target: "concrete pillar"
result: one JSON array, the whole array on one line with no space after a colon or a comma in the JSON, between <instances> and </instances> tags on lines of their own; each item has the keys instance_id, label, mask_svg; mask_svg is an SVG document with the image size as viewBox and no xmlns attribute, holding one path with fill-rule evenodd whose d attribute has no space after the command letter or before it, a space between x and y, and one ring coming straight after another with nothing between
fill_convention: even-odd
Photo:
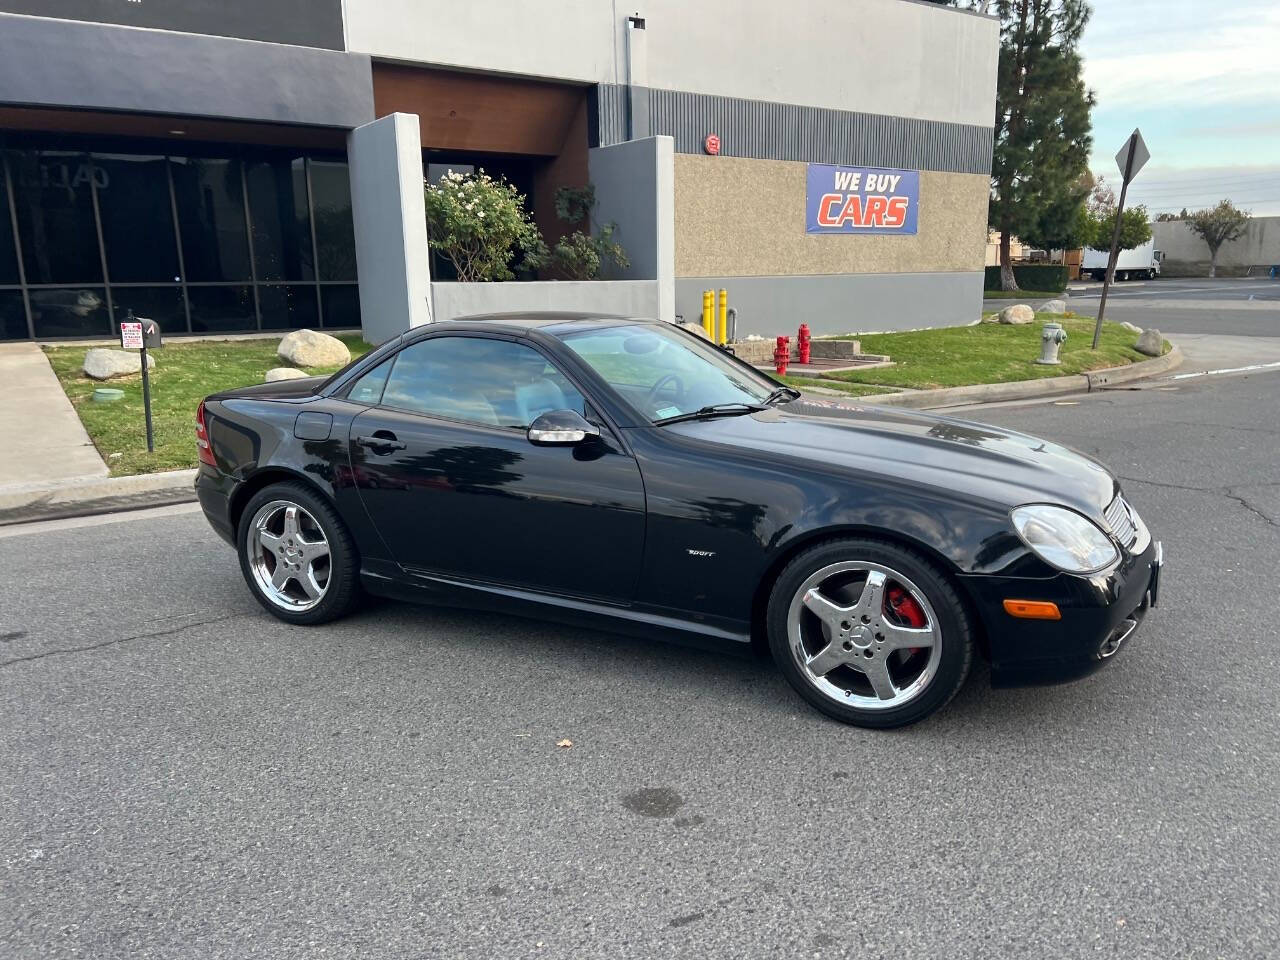
<instances>
[{"instance_id":1,"label":"concrete pillar","mask_svg":"<svg viewBox=\"0 0 1280 960\"><path fill-rule=\"evenodd\" d=\"M348 136L348 154L363 336L368 342L378 344L433 319L419 119L416 115L395 113L354 129Z\"/></svg>"},{"instance_id":2,"label":"concrete pillar","mask_svg":"<svg viewBox=\"0 0 1280 960\"><path fill-rule=\"evenodd\" d=\"M657 136L589 150L588 164L590 180L595 187L597 202L596 218L600 223L617 222L615 238L624 248L630 261L630 268L612 273L614 279L658 281L660 318L672 323L675 318L675 251L674 140L668 136Z\"/></svg>"}]
</instances>

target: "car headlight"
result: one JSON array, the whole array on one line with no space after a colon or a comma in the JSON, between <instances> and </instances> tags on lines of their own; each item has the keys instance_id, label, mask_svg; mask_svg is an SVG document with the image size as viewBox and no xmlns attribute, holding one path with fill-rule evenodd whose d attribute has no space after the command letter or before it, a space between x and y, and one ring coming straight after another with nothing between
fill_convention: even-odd
<instances>
[{"instance_id":1,"label":"car headlight","mask_svg":"<svg viewBox=\"0 0 1280 960\"><path fill-rule=\"evenodd\" d=\"M1118 552L1114 544L1098 526L1083 516L1067 508L1045 504L1033 504L1015 508L1011 514L1015 528L1022 539L1038 556L1057 569L1076 574L1092 573L1107 567L1118 559Z\"/></svg>"}]
</instances>

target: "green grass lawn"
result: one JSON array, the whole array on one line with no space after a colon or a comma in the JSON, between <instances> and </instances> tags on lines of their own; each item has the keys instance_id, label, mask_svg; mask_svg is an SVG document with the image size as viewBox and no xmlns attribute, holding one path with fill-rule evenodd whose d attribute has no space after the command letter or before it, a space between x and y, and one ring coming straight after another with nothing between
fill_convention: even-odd
<instances>
[{"instance_id":1,"label":"green grass lawn","mask_svg":"<svg viewBox=\"0 0 1280 960\"><path fill-rule=\"evenodd\" d=\"M154 352L156 365L150 376L156 452L146 452L141 375L100 382L85 378L82 369L86 346L45 347L48 359L113 476L195 467L194 417L199 400L219 390L261 382L267 369L288 364L276 357L277 339L229 341L202 341L168 345ZM96 387L114 387L124 390L124 398L111 404L93 403L91 397ZM340 335L355 358L372 348L356 334ZM328 374L338 368L308 368L310 374Z\"/></svg>"},{"instance_id":2,"label":"green grass lawn","mask_svg":"<svg viewBox=\"0 0 1280 960\"><path fill-rule=\"evenodd\" d=\"M867 396L895 392L895 388L875 386L863 383L856 383L833 379L800 377L790 375L779 377L774 377L803 391L813 388L837 391L852 396Z\"/></svg>"},{"instance_id":3,"label":"green grass lawn","mask_svg":"<svg viewBox=\"0 0 1280 960\"><path fill-rule=\"evenodd\" d=\"M863 352L889 355L896 365L838 374L839 380L851 384L914 389L931 389L983 383L1007 382L1075 374L1151 359L1133 349L1138 335L1116 324L1105 323L1098 351L1090 350L1095 320L1088 318L1067 319L1059 315L1037 314L1037 322L1024 325L1003 325L989 321L975 326L910 332L840 337L861 340ZM1069 335L1060 352L1061 366L1046 366L1033 363L1040 354L1041 323L1053 320L1060 322Z\"/></svg>"},{"instance_id":4,"label":"green grass lawn","mask_svg":"<svg viewBox=\"0 0 1280 960\"><path fill-rule=\"evenodd\" d=\"M1064 296L1063 292L1024 290L1013 291L991 290L984 290L984 299L1003 299L1020 300L1043 299L1058 299Z\"/></svg>"}]
</instances>

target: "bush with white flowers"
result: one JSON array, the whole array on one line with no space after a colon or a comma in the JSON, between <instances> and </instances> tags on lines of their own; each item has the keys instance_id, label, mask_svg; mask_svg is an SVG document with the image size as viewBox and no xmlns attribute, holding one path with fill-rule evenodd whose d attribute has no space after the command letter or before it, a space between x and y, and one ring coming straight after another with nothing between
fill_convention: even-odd
<instances>
[{"instance_id":1,"label":"bush with white flowers","mask_svg":"<svg viewBox=\"0 0 1280 960\"><path fill-rule=\"evenodd\" d=\"M453 264L459 281L495 281L513 279L511 264L517 252L524 253L530 266L536 266L544 247L540 234L524 207L525 197L505 179L495 179L481 170L475 174L464 174L450 170L435 184L428 184L425 192L429 245Z\"/></svg>"}]
</instances>

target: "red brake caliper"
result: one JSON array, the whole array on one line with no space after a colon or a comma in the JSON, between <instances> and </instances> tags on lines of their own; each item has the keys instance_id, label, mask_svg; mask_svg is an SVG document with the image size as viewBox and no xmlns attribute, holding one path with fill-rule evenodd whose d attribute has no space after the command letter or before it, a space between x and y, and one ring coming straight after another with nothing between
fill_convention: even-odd
<instances>
[{"instance_id":1,"label":"red brake caliper","mask_svg":"<svg viewBox=\"0 0 1280 960\"><path fill-rule=\"evenodd\" d=\"M918 602L902 587L895 583L891 583L885 591L886 604L895 615L908 626L914 628L924 628L927 624L927 617ZM922 648L908 648L909 654L914 655Z\"/></svg>"}]
</instances>

